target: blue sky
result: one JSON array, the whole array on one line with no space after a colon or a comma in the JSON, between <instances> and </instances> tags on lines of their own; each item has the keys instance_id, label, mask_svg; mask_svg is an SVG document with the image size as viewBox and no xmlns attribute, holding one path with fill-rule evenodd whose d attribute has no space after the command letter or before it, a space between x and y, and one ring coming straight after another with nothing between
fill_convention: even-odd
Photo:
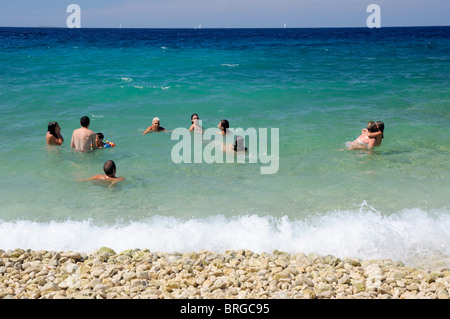
<instances>
[{"instance_id":1,"label":"blue sky","mask_svg":"<svg viewBox=\"0 0 450 319\"><path fill-rule=\"evenodd\" d=\"M66 18L71 15L65 11L69 4L78 4L81 9L81 27L112 27L155 28L192 28L200 24L205 28L220 28L224 27L239 28L281 27L286 23L287 27L365 27L367 18L370 14L365 11L369 4L378 4L381 9L381 26L415 26L450 25L450 0L258 0L94 0L1 0L0 9L0 26L35 27L43 26L66 27Z\"/></svg>"}]
</instances>

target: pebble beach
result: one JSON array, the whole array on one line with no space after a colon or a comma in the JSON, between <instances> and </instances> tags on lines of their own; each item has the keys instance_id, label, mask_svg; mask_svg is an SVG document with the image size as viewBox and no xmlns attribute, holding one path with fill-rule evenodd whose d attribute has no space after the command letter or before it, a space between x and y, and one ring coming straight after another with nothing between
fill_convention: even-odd
<instances>
[{"instance_id":1,"label":"pebble beach","mask_svg":"<svg viewBox=\"0 0 450 319\"><path fill-rule=\"evenodd\" d=\"M231 250L220 253L204 250L196 252L176 253L152 252L148 250L132 249L117 253L108 247L103 247L89 254L70 251L38 251L19 249L4 251L0 249L0 299L449 299L450 287L450 269L442 267L432 270L406 266L401 262L389 260L369 260L351 259L300 253L293 254L280 251L269 253L256 253L249 250Z\"/></svg>"}]
</instances>

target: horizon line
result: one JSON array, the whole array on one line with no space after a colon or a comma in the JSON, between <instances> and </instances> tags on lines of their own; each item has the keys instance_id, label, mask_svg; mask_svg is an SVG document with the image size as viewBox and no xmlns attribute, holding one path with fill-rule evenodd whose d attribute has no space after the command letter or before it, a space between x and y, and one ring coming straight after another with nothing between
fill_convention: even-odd
<instances>
[{"instance_id":1,"label":"horizon line","mask_svg":"<svg viewBox=\"0 0 450 319\"><path fill-rule=\"evenodd\" d=\"M0 28L31 28L62 29L184 29L188 30L193 29L197 30L210 29L340 29L349 28L372 29L365 26L339 26L307 27L242 27L200 27L202 28L194 27L125 27L121 26L117 27L92 27L70 28L66 26L0 26ZM429 27L450 27L450 25L387 25L377 29L388 28L406 28Z\"/></svg>"}]
</instances>

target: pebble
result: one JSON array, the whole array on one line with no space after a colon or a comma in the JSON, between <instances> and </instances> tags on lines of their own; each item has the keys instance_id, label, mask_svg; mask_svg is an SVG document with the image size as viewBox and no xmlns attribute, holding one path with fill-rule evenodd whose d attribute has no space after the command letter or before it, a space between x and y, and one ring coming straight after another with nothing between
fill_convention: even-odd
<instances>
[{"instance_id":1,"label":"pebble","mask_svg":"<svg viewBox=\"0 0 450 319\"><path fill-rule=\"evenodd\" d=\"M20 249L6 251L0 250L0 299L164 299L168 298L181 299L195 298L200 299L228 298L239 299L289 299L293 298L312 299L449 299L450 289L450 270L446 268L431 270L411 267L389 260L377 260L341 259L331 255L323 256L302 253L290 254L279 251L258 254L248 250L226 251L222 254L204 250L196 252L177 253L152 252L148 250L131 249L118 253L107 247L102 247L90 254L70 251L56 252L42 250L36 251Z\"/></svg>"}]
</instances>

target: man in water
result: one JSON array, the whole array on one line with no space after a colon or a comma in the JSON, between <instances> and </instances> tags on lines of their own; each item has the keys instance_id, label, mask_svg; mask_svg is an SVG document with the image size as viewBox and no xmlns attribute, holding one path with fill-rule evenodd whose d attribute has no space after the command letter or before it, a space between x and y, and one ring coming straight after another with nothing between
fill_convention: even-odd
<instances>
[{"instance_id":1,"label":"man in water","mask_svg":"<svg viewBox=\"0 0 450 319\"><path fill-rule=\"evenodd\" d=\"M152 122L152 125L147 128L143 133L143 135L144 135L150 132L157 132L166 131L166 129L164 127L160 126L160 119L157 117L155 117Z\"/></svg>"},{"instance_id":2,"label":"man in water","mask_svg":"<svg viewBox=\"0 0 450 319\"><path fill-rule=\"evenodd\" d=\"M73 131L71 143L71 147L78 151L87 152L93 150L98 149L95 139L96 133L89 129L90 120L88 116L83 116L80 120L81 127Z\"/></svg>"},{"instance_id":3,"label":"man in water","mask_svg":"<svg viewBox=\"0 0 450 319\"><path fill-rule=\"evenodd\" d=\"M111 186L125 179L124 177L116 177L116 166L114 161L113 160L109 160L104 163L103 169L105 174L98 174L86 179L82 179L81 181L100 181L110 185Z\"/></svg>"}]
</instances>

